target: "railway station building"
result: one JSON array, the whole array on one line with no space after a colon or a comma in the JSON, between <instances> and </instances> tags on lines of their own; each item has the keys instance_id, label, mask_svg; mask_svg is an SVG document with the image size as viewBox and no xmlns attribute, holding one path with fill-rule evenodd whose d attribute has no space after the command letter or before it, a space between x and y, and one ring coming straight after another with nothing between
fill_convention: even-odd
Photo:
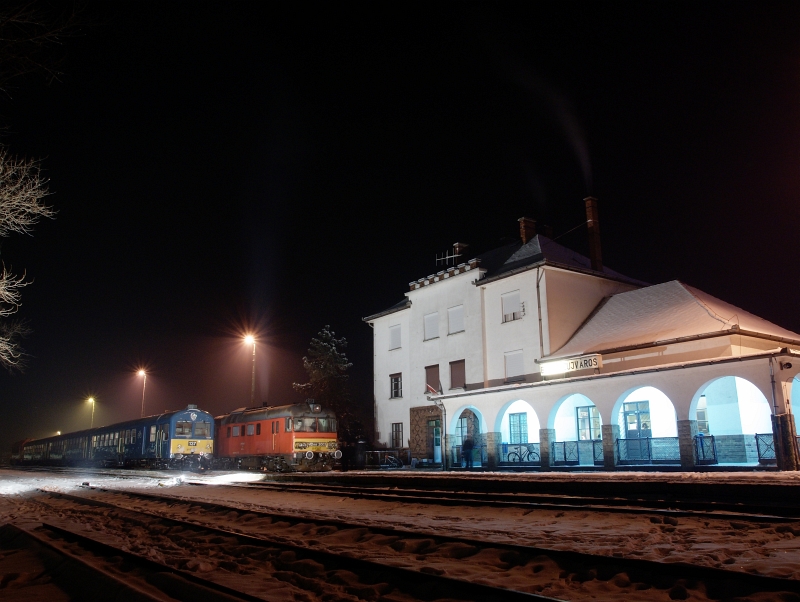
<instances>
[{"instance_id":1,"label":"railway station building","mask_svg":"<svg viewBox=\"0 0 800 602\"><path fill-rule=\"evenodd\" d=\"M376 440L391 449L406 450L419 464L462 466L462 445L467 438L474 442L474 465L492 468L510 466L619 468L646 465L680 466L688 470L700 465L778 465L782 468L797 468L797 441L790 399L800 394L800 336L677 280L651 286L602 266L595 198L586 199L591 257L585 257L536 232L534 220L520 218L520 240L411 282L402 302L363 319L373 328Z\"/></svg>"}]
</instances>

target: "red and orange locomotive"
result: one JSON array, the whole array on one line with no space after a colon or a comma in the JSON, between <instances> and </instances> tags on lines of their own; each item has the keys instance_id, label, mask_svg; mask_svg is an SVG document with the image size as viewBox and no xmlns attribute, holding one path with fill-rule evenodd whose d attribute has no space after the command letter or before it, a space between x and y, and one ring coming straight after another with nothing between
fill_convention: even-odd
<instances>
[{"instance_id":1,"label":"red and orange locomotive","mask_svg":"<svg viewBox=\"0 0 800 602\"><path fill-rule=\"evenodd\" d=\"M216 462L219 467L225 469L243 468L282 472L332 470L335 461L341 458L342 452L338 449L336 417L334 413L323 410L321 405L310 401L305 403L272 407L241 408L215 419L217 437Z\"/></svg>"}]
</instances>

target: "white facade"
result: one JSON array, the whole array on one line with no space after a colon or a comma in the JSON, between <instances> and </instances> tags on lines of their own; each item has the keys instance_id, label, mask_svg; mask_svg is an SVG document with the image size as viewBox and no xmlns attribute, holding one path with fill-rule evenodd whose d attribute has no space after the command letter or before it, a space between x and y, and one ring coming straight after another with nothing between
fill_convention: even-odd
<instances>
[{"instance_id":1,"label":"white facade","mask_svg":"<svg viewBox=\"0 0 800 602\"><path fill-rule=\"evenodd\" d=\"M793 380L800 371L800 337L678 282L649 287L608 270L590 270L589 261L539 236L508 249L503 263L488 255L409 284L405 302L365 319L374 330L374 386L377 441L390 447L408 447L418 459L438 459L431 451L431 426L446 413L444 450L455 459L469 419L469 436L480 436L485 455L501 463L508 446L518 442L541 444L542 463L549 460L553 442L603 439L606 466L618 438L680 439L683 447L697 432L697 404L701 402L701 427L710 424L715 437L739 437L765 431L773 414L789 412ZM598 356L600 367L546 377L541 374L542 363L578 357ZM451 365L463 361L465 383L453 382ZM392 380L402 378L402 397L392 397ZM439 382L427 383L438 365ZM681 448L681 463L688 452ZM399 325L401 345L396 346Z\"/></svg>"}]
</instances>

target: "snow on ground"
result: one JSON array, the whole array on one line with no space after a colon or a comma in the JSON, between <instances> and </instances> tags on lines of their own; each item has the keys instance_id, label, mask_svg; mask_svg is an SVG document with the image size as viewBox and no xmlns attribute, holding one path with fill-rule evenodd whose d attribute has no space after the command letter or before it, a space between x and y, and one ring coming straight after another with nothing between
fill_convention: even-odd
<instances>
[{"instance_id":1,"label":"snow on ground","mask_svg":"<svg viewBox=\"0 0 800 602\"><path fill-rule=\"evenodd\" d=\"M217 501L244 509L272 511L304 517L327 518L373 525L557 549L670 562L681 562L800 579L800 523L759 524L721 519L668 517L573 510L529 510L518 508L452 507L401 502L353 499L283 491L240 489L224 486L232 480L259 480L266 477L256 473L216 473L202 476L170 473L128 473L123 477L84 472L55 474L0 470L0 523L18 520L36 520L24 498L38 487L71 493L85 481L107 489L153 491L189 500ZM553 480L581 480L590 483L608 480L727 483L800 485L799 473L756 472L750 473L654 473L646 472L584 473L463 473L447 474L454 479ZM615 598L628 586L622 577L620 583L595 581L594 590L588 584L579 592L566 587L543 590L544 594L567 599L608 599L613 589ZM515 569L498 556L497 569L506 588L524 585L531 572ZM466 569L457 549L450 557L435 558L435 569L457 576ZM416 479L427 475L409 471L369 472L370 477L389 474L394 478ZM657 592L650 590L637 594L630 590L624 599L658 600ZM214 483L216 487L191 486L187 481ZM341 473L328 473L341 479ZM432 557L419 557L433 563ZM693 595L688 599L707 599Z\"/></svg>"}]
</instances>

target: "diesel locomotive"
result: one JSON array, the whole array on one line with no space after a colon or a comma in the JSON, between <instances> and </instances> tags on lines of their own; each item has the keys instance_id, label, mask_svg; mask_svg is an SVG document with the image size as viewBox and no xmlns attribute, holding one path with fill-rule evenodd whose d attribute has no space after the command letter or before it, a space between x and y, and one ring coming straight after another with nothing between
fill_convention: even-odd
<instances>
[{"instance_id":1,"label":"diesel locomotive","mask_svg":"<svg viewBox=\"0 0 800 602\"><path fill-rule=\"evenodd\" d=\"M342 454L338 447L336 415L310 400L304 403L283 406L243 408L216 418L217 443L215 464L221 468L240 468L282 472L331 470Z\"/></svg>"}]
</instances>

